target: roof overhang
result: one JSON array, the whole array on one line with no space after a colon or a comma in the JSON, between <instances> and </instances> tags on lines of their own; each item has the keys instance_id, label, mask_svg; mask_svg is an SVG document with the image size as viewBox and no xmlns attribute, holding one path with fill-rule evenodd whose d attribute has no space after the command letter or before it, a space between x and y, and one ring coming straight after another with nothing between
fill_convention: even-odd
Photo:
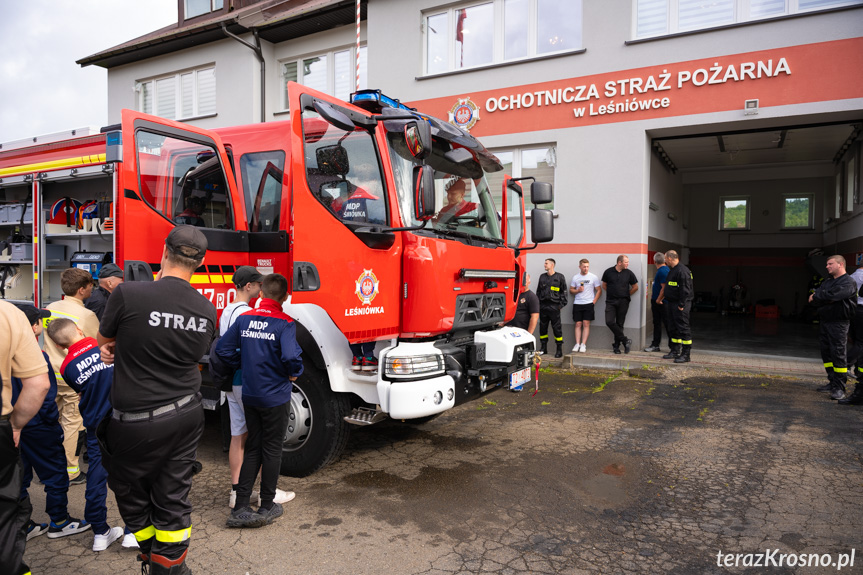
<instances>
[{"instance_id":1,"label":"roof overhang","mask_svg":"<svg viewBox=\"0 0 863 575\"><path fill-rule=\"evenodd\" d=\"M354 23L356 22L355 0L284 0L264 2L223 15L217 14L203 21L183 26L172 25L77 61L81 67L95 65L108 69L218 41L226 38L222 25L232 34L241 35L256 30L260 38L271 43L277 43ZM366 18L366 0L362 0L362 19Z\"/></svg>"}]
</instances>

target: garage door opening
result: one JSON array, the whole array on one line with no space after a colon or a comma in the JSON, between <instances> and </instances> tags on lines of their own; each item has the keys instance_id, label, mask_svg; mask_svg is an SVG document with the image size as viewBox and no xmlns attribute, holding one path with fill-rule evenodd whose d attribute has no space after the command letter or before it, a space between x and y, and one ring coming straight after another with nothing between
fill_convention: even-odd
<instances>
[{"instance_id":1,"label":"garage door opening","mask_svg":"<svg viewBox=\"0 0 863 575\"><path fill-rule=\"evenodd\" d=\"M652 142L649 236L649 252L682 248L681 258L693 271L696 295L692 317L694 349L819 359L817 314L808 301L809 294L826 276L826 257L839 253L848 259L848 272L855 270L857 254L863 252L863 207L860 196L861 167L860 147L861 121L853 121L656 138ZM648 313L647 330L651 330L651 319Z\"/></svg>"}]
</instances>

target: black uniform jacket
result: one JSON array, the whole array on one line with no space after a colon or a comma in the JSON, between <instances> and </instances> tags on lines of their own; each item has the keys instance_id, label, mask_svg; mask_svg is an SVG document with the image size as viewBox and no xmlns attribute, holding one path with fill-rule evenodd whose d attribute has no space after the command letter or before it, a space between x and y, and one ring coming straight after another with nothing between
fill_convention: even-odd
<instances>
[{"instance_id":1,"label":"black uniform jacket","mask_svg":"<svg viewBox=\"0 0 863 575\"><path fill-rule=\"evenodd\" d=\"M848 321L855 314L857 287L856 283L847 273L841 276L825 280L815 291L812 302L818 308L819 320L825 322Z\"/></svg>"},{"instance_id":2,"label":"black uniform jacket","mask_svg":"<svg viewBox=\"0 0 863 575\"><path fill-rule=\"evenodd\" d=\"M667 277L664 294L664 298L677 303L681 305L687 302L691 302L694 297L692 273L684 264L678 263L675 267L670 270Z\"/></svg>"}]
</instances>

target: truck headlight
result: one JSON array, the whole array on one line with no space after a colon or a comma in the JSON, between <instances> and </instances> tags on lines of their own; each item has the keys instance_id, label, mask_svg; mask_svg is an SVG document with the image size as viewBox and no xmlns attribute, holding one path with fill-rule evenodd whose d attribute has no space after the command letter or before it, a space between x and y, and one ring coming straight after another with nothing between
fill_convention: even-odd
<instances>
[{"instance_id":1,"label":"truck headlight","mask_svg":"<svg viewBox=\"0 0 863 575\"><path fill-rule=\"evenodd\" d=\"M421 356L399 357L387 357L385 364L385 372L387 376L404 377L411 377L421 375L429 375L438 372L443 372L444 366L443 355L419 355Z\"/></svg>"}]
</instances>

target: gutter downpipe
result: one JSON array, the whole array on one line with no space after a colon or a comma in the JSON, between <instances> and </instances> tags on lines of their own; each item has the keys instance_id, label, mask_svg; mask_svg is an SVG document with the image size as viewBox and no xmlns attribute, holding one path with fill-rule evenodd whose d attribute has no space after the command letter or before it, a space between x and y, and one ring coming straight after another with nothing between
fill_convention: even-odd
<instances>
[{"instance_id":1,"label":"gutter downpipe","mask_svg":"<svg viewBox=\"0 0 863 575\"><path fill-rule=\"evenodd\" d=\"M261 68L260 75L260 84L261 96L260 94L261 117L260 122L265 124L266 118L266 114L265 101L266 103L265 80L266 75L265 68L265 60L262 54L261 42L256 28L251 29L255 40L255 45L228 31L226 22L222 22L221 27L225 35L232 38L254 51L255 54L260 63Z\"/></svg>"}]
</instances>

